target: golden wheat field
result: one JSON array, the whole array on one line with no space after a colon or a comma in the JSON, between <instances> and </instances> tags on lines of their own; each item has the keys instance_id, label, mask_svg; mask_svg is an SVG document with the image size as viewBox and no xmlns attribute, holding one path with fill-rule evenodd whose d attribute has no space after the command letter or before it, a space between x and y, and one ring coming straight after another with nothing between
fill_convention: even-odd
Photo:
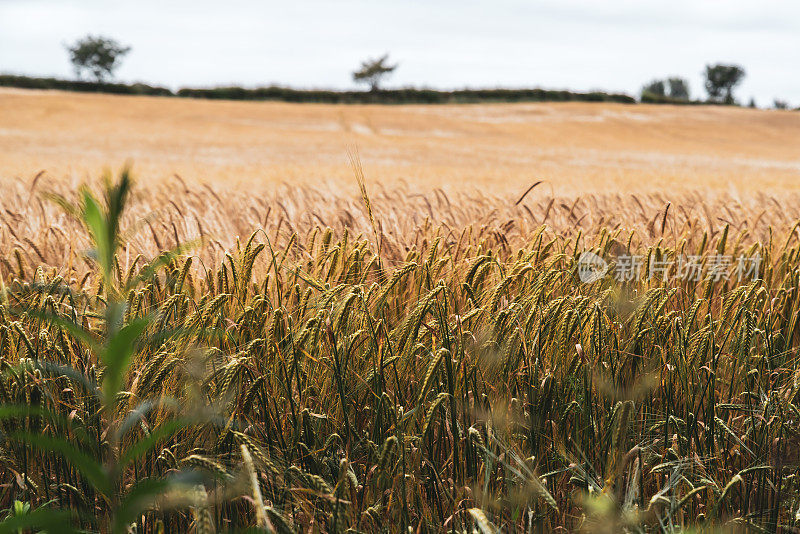
<instances>
[{"instance_id":1,"label":"golden wheat field","mask_svg":"<svg viewBox=\"0 0 800 534\"><path fill-rule=\"evenodd\" d=\"M408 106L300 105L0 91L0 508L10 510L0 526L5 531L148 533L277 532L796 532L800 527L800 198L800 114L737 108L586 104Z\"/></svg>"},{"instance_id":2,"label":"golden wheat field","mask_svg":"<svg viewBox=\"0 0 800 534\"><path fill-rule=\"evenodd\" d=\"M354 181L346 159L347 148L358 147L368 178L390 189L402 181L428 192L434 187L488 189L495 193L520 193L534 181L545 180L553 194L673 191L686 188L731 191L791 191L800 176L800 120L796 113L712 106L692 107L581 103L551 103L425 106L306 105L262 102L229 102L0 89L0 162L3 178L29 178L43 168L53 178L95 176L104 166L118 167L131 158L141 179L161 181L175 174L191 181L212 183L219 188L247 185L332 183L350 193Z\"/></svg>"}]
</instances>

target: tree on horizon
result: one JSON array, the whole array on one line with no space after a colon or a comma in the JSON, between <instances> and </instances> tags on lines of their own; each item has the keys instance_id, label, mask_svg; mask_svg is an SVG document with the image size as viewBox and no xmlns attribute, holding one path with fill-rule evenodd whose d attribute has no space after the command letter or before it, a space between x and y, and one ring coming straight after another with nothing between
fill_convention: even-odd
<instances>
[{"instance_id":1,"label":"tree on horizon","mask_svg":"<svg viewBox=\"0 0 800 534\"><path fill-rule=\"evenodd\" d=\"M379 58L369 59L362 62L361 67L352 73L353 80L357 83L361 83L368 84L371 92L375 92L379 90L381 81L395 70L399 64L390 65L388 62L389 55L388 53Z\"/></svg>"},{"instance_id":2,"label":"tree on horizon","mask_svg":"<svg viewBox=\"0 0 800 534\"><path fill-rule=\"evenodd\" d=\"M746 74L744 69L740 65L717 64L713 65L706 65L705 72L705 87L710 100L730 104L735 104L735 99L733 93L734 88L743 80Z\"/></svg>"},{"instance_id":3,"label":"tree on horizon","mask_svg":"<svg viewBox=\"0 0 800 534\"><path fill-rule=\"evenodd\" d=\"M87 35L66 48L70 55L70 59L78 79L82 78L83 72L89 72L94 78L96 82L101 83L105 81L107 77L112 77L114 71L119 65L121 59L130 52L131 47L122 45L115 40L107 37Z\"/></svg>"}]
</instances>

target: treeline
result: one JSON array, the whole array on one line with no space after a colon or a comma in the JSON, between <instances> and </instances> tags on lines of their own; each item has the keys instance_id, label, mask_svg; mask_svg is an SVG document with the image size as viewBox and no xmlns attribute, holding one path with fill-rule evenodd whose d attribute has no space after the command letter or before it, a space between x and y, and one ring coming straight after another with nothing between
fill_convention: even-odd
<instances>
[{"instance_id":1,"label":"treeline","mask_svg":"<svg viewBox=\"0 0 800 534\"><path fill-rule=\"evenodd\" d=\"M464 89L451 91L411 88L365 91L302 90L276 86L249 89L244 87L182 88L175 92L167 88L142 84L126 84L91 81L76 81L51 78L39 78L11 75L0 75L0 86L35 89L49 89L120 94L168 96L229 100L266 100L311 103L333 103L356 104L370 103L385 104L425 104L503 102L565 102L570 101L636 103L635 99L629 95L616 93L594 92L585 93L560 90L532 89Z\"/></svg>"},{"instance_id":2,"label":"treeline","mask_svg":"<svg viewBox=\"0 0 800 534\"><path fill-rule=\"evenodd\" d=\"M635 99L629 95L598 92L582 93L567 91L536 89L466 89L451 91L444 91L429 89L406 88L386 90L361 91L301 90L276 86L248 89L237 87L224 87L201 89L180 89L176 95L199 98L245 100L277 100L294 102L341 103L372 103L395 104L418 103L430 104L449 103L569 101L588 101L634 103Z\"/></svg>"},{"instance_id":3,"label":"treeline","mask_svg":"<svg viewBox=\"0 0 800 534\"><path fill-rule=\"evenodd\" d=\"M118 94L166 96L174 96L174 92L167 88L138 83L130 84L114 83L91 81L67 80L54 78L42 78L12 75L0 75L0 86L30 89L51 89L84 92L96 92Z\"/></svg>"},{"instance_id":4,"label":"treeline","mask_svg":"<svg viewBox=\"0 0 800 534\"><path fill-rule=\"evenodd\" d=\"M717 102L710 100L695 100L673 97L665 95L659 95L644 91L640 97L640 102L650 104L661 104L684 105L710 105L719 104L724 105L727 103L721 102Z\"/></svg>"}]
</instances>

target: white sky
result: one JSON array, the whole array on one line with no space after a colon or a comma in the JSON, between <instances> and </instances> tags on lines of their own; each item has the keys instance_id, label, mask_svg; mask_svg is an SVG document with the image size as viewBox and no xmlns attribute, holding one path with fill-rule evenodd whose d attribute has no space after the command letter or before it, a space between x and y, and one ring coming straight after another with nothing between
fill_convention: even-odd
<instances>
[{"instance_id":1,"label":"white sky","mask_svg":"<svg viewBox=\"0 0 800 534\"><path fill-rule=\"evenodd\" d=\"M643 84L653 78L676 74L689 79L693 98L703 96L702 70L708 62L735 62L746 68L747 77L736 95L745 102L753 95L761 106L770 105L776 96L800 107L800 0L661 0L320 0L290 1L202 0L0 0L0 72L36 75L73 76L63 45L88 33L107 35L134 47L117 73L117 79L167 85L171 87L226 84L263 85L274 83L299 87L352 88L350 72L366 57L388 53L401 64L386 86L471 87L533 87L620 91L637 94Z\"/></svg>"}]
</instances>

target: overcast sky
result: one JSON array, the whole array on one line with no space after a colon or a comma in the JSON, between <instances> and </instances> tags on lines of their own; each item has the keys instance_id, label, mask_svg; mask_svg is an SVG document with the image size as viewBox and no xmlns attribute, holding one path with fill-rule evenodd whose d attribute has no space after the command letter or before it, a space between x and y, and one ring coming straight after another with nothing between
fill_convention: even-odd
<instances>
[{"instance_id":1,"label":"overcast sky","mask_svg":"<svg viewBox=\"0 0 800 534\"><path fill-rule=\"evenodd\" d=\"M363 58L388 52L401 64L386 86L425 86L437 88L534 86L580 90L598 89L636 93L650 78L678 75L689 79L693 98L703 96L702 71L707 62L735 62L746 68L747 77L736 94L745 102L753 95L760 105L770 105L776 97L800 106L800 0L678 0L662 1L640 0L305 0L220 1L198 0L0 0L0 71L32 75L73 76L63 45L88 33L112 36L133 48L116 75L122 81L141 81L173 87L223 84L264 85L274 83L299 87L353 88L350 73Z\"/></svg>"}]
</instances>

